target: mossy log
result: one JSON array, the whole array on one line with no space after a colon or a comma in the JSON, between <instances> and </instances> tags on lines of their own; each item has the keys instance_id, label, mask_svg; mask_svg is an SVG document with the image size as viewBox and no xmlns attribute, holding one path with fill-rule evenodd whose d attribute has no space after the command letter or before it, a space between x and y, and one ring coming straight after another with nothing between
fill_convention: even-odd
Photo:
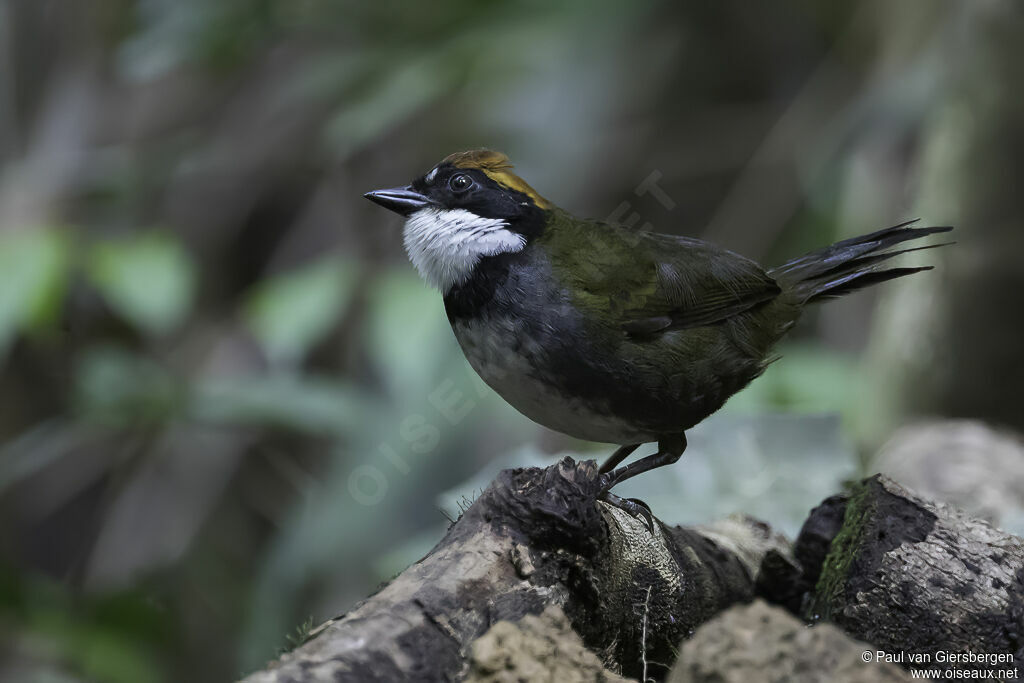
<instances>
[{"instance_id":1,"label":"mossy log","mask_svg":"<svg viewBox=\"0 0 1024 683\"><path fill-rule=\"evenodd\" d=\"M345 681L457 680L466 675L469 648L494 623L542 613L549 606L561 607L586 645L613 670L636 678L644 673L663 678L681 639L728 605L753 598L759 565L770 549L776 560L789 554L784 542L764 524L745 518L706 528L670 528L658 522L652 535L643 522L595 500L599 486L596 464L566 458L548 468L504 470L449 530L431 552L353 610L321 627L311 640L245 680L249 683Z\"/></svg>"},{"instance_id":2,"label":"mossy log","mask_svg":"<svg viewBox=\"0 0 1024 683\"><path fill-rule=\"evenodd\" d=\"M803 618L832 621L847 633L887 653L923 653L935 660L936 653L992 653L1013 659L997 668L1024 670L1024 539L1004 532L957 509L922 499L881 474L858 483L849 495L832 497L813 511L796 543L795 553L804 566ZM951 662L951 669L988 671L994 667L990 662Z\"/></svg>"}]
</instances>

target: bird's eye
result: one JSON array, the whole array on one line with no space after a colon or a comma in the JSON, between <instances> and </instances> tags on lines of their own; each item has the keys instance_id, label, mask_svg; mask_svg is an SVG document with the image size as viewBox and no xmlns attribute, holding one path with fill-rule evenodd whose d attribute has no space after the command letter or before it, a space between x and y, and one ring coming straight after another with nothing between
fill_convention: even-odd
<instances>
[{"instance_id":1,"label":"bird's eye","mask_svg":"<svg viewBox=\"0 0 1024 683\"><path fill-rule=\"evenodd\" d=\"M460 174L453 175L449 181L450 188L455 192L462 192L470 188L473 183L472 179L468 175L460 173Z\"/></svg>"}]
</instances>

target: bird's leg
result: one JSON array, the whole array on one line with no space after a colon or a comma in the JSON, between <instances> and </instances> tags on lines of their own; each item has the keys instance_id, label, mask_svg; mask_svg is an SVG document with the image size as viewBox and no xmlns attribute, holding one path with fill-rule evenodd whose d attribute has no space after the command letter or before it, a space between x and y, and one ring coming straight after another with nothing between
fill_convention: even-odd
<instances>
[{"instance_id":1,"label":"bird's leg","mask_svg":"<svg viewBox=\"0 0 1024 683\"><path fill-rule=\"evenodd\" d=\"M642 444L632 444L630 445L623 445L616 449L613 454L606 459L599 469L599 474L605 474L615 469L618 465Z\"/></svg>"},{"instance_id":2,"label":"bird's leg","mask_svg":"<svg viewBox=\"0 0 1024 683\"><path fill-rule=\"evenodd\" d=\"M657 453L647 456L627 465L602 474L602 492L606 492L621 482L653 469L673 464L680 458L687 445L685 435L681 434L676 437L659 439L659 449Z\"/></svg>"},{"instance_id":3,"label":"bird's leg","mask_svg":"<svg viewBox=\"0 0 1024 683\"><path fill-rule=\"evenodd\" d=\"M612 487L640 474L676 462L686 449L686 436L680 433L679 437L658 440L658 452L647 456L625 466L608 472L601 468L601 492L598 498L636 517L643 517L652 533L654 533L654 520L651 514L651 509L642 501L635 498L620 498L610 491ZM623 446L613 454L609 461L621 462L636 446ZM627 448L629 449L619 458L619 452Z\"/></svg>"},{"instance_id":4,"label":"bird's leg","mask_svg":"<svg viewBox=\"0 0 1024 683\"><path fill-rule=\"evenodd\" d=\"M659 440L659 449L657 453L644 457L628 465L607 472L603 465L601 470L602 485L599 499L636 517L643 517L650 531L654 531L653 518L648 505L637 499L623 499L611 493L609 489L623 481L653 469L675 463L681 456L687 445L685 435L681 434L677 437L663 439ZM627 456L637 446L622 446L608 460L614 466ZM620 454L626 448L625 452Z\"/></svg>"}]
</instances>

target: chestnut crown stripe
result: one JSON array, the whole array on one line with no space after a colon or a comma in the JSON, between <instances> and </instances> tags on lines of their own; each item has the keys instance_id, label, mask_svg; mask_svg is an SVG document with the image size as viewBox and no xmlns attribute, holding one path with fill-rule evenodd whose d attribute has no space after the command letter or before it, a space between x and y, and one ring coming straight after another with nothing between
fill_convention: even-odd
<instances>
[{"instance_id":1,"label":"chestnut crown stripe","mask_svg":"<svg viewBox=\"0 0 1024 683\"><path fill-rule=\"evenodd\" d=\"M505 154L487 149L476 149L452 154L445 158L441 163L450 163L458 168L477 169L481 171L494 181L512 190L520 192L529 197L538 208L545 209L554 208L552 204L540 195L525 181L510 170L514 167Z\"/></svg>"}]
</instances>

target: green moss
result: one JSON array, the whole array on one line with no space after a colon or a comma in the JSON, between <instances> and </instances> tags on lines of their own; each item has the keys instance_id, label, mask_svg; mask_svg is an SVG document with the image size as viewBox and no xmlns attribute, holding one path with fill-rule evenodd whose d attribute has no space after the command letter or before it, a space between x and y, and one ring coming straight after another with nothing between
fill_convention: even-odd
<instances>
[{"instance_id":1,"label":"green moss","mask_svg":"<svg viewBox=\"0 0 1024 683\"><path fill-rule=\"evenodd\" d=\"M278 650L278 655L284 654L292 651L299 647L309 640L314 629L314 624L312 614L303 623L296 627L292 633L286 634L286 645Z\"/></svg>"},{"instance_id":2,"label":"green moss","mask_svg":"<svg viewBox=\"0 0 1024 683\"><path fill-rule=\"evenodd\" d=\"M853 485L845 511L843 525L831 543L830 550L823 563L822 570L815 588L809 612L805 617L814 621L831 618L831 607L836 601L847 582L854 561L857 557L864 537L864 527L874 515L876 507L870 489L871 480L866 480Z\"/></svg>"}]
</instances>

